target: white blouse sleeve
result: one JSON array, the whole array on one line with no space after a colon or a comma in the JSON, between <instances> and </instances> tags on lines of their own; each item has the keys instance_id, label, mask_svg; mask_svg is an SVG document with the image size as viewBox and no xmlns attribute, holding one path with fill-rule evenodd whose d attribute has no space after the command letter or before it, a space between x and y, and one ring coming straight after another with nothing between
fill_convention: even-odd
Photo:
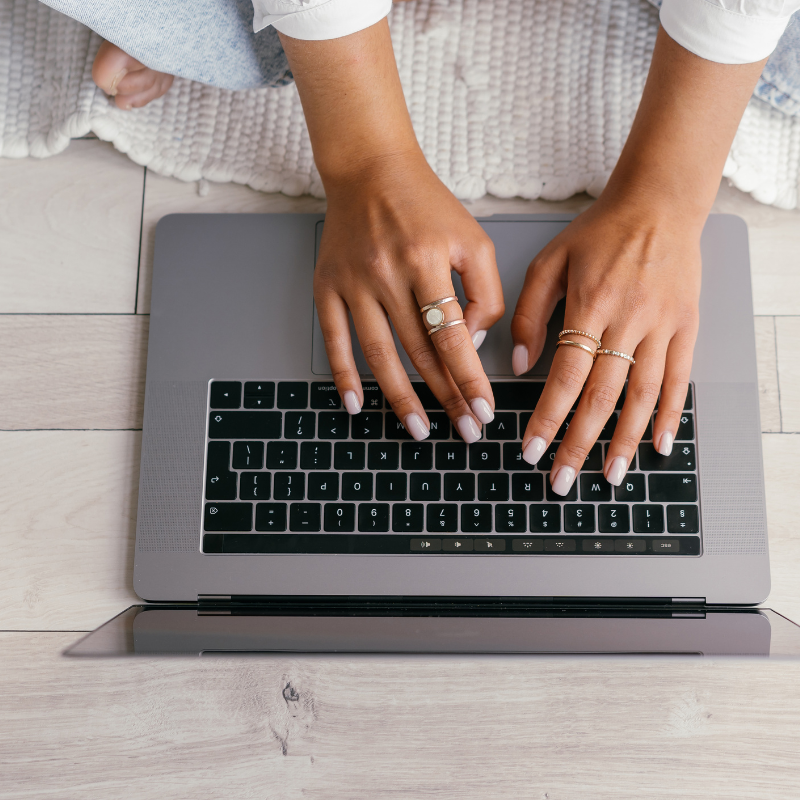
<instances>
[{"instance_id":1,"label":"white blouse sleeve","mask_svg":"<svg viewBox=\"0 0 800 800\"><path fill-rule=\"evenodd\" d=\"M337 38L351 34L371 26L387 16L392 6L392 0L253 0L254 12L254 31L258 31L272 24L279 32L294 38L308 40L323 40Z\"/></svg>"},{"instance_id":2,"label":"white blouse sleeve","mask_svg":"<svg viewBox=\"0 0 800 800\"><path fill-rule=\"evenodd\" d=\"M792 14L800 8L800 0L663 0L660 13L661 24L670 37L688 50L705 59L724 64L740 64L756 62L770 55L775 48Z\"/></svg>"}]
</instances>

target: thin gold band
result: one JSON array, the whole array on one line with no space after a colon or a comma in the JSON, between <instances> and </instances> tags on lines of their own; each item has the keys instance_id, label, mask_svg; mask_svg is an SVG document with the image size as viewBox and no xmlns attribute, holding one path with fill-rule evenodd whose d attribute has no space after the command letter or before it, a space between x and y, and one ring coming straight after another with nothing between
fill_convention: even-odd
<instances>
[{"instance_id":1,"label":"thin gold band","mask_svg":"<svg viewBox=\"0 0 800 800\"><path fill-rule=\"evenodd\" d=\"M458 325L466 324L466 320L462 319L452 321L443 323L427 331L429 336L444 329Z\"/></svg>"},{"instance_id":2,"label":"thin gold band","mask_svg":"<svg viewBox=\"0 0 800 800\"><path fill-rule=\"evenodd\" d=\"M585 351L591 355L594 361L596 353L589 347L581 343L576 342L571 340L561 340L557 343L556 347L564 345L577 347Z\"/></svg>"},{"instance_id":3,"label":"thin gold band","mask_svg":"<svg viewBox=\"0 0 800 800\"><path fill-rule=\"evenodd\" d=\"M609 349L597 349L597 355L601 355L601 354L614 356L622 358L628 361L632 364L636 363L635 359L631 356L622 352Z\"/></svg>"},{"instance_id":4,"label":"thin gold band","mask_svg":"<svg viewBox=\"0 0 800 800\"><path fill-rule=\"evenodd\" d=\"M579 330L572 329L568 329L560 332L558 336L559 340L562 339L563 336L572 334L575 335L580 335L592 339L596 344L599 349L602 345L601 340L593 335L589 333Z\"/></svg>"}]
</instances>

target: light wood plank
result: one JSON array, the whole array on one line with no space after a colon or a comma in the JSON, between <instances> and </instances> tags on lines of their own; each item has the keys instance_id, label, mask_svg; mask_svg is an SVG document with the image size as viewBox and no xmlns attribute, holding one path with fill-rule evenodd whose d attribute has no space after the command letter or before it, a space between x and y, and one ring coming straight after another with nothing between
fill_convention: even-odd
<instances>
[{"instance_id":1,"label":"light wood plank","mask_svg":"<svg viewBox=\"0 0 800 800\"><path fill-rule=\"evenodd\" d=\"M0 312L132 313L135 303L143 180L143 170L106 143L88 140L75 141L64 153L49 159L0 160Z\"/></svg>"},{"instance_id":2,"label":"light wood plank","mask_svg":"<svg viewBox=\"0 0 800 800\"><path fill-rule=\"evenodd\" d=\"M759 393L761 428L763 432L781 432L780 406L776 354L776 342L774 318L756 316L755 321L755 330L759 387Z\"/></svg>"},{"instance_id":3,"label":"light wood plank","mask_svg":"<svg viewBox=\"0 0 800 800\"><path fill-rule=\"evenodd\" d=\"M132 569L141 433L125 431L28 431L24 432L0 432L0 539L3 545L3 576L0 582L0 629L92 629L137 600L132 588Z\"/></svg>"},{"instance_id":4,"label":"light wood plank","mask_svg":"<svg viewBox=\"0 0 800 800\"><path fill-rule=\"evenodd\" d=\"M496 658L474 659L189 659L81 661L57 656L74 635L0 634L3 658L0 662L0 750L5 764L2 795L17 798L136 798L140 800L235 798L370 800L390 794L399 798L527 798L561 800L673 800L678 797L735 800L796 800L800 769L797 757L800 694L787 689L796 683L796 664L689 661L573 661Z\"/></svg>"},{"instance_id":5,"label":"light wood plank","mask_svg":"<svg viewBox=\"0 0 800 800\"><path fill-rule=\"evenodd\" d=\"M783 431L796 433L800 432L800 316L776 318L777 356L780 396Z\"/></svg>"},{"instance_id":6,"label":"light wood plank","mask_svg":"<svg viewBox=\"0 0 800 800\"><path fill-rule=\"evenodd\" d=\"M20 315L0 316L0 406L0 429L12 430L53 428L104 429L141 428L149 317L131 315L114 316L79 316Z\"/></svg>"}]
</instances>

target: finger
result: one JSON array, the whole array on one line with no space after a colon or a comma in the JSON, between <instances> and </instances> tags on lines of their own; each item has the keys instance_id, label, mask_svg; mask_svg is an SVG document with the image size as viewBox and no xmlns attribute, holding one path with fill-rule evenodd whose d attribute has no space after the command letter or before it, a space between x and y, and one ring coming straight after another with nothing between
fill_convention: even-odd
<instances>
[{"instance_id":1,"label":"finger","mask_svg":"<svg viewBox=\"0 0 800 800\"><path fill-rule=\"evenodd\" d=\"M418 441L428 438L430 431L429 422L398 355L386 311L372 296L364 296L350 306L357 334L366 360L386 399L411 436Z\"/></svg>"},{"instance_id":2,"label":"finger","mask_svg":"<svg viewBox=\"0 0 800 800\"><path fill-rule=\"evenodd\" d=\"M315 288L315 302L326 351L334 380L346 410L352 415L360 413L363 404L363 393L360 377L353 357L348 308L345 302L339 295L332 291Z\"/></svg>"},{"instance_id":3,"label":"finger","mask_svg":"<svg viewBox=\"0 0 800 800\"><path fill-rule=\"evenodd\" d=\"M512 355L512 369L516 375L521 375L528 371L540 356L545 344L547 333L547 326L557 302L566 295L566 280L567 256L564 250L544 250L529 266L523 287L519 297L511 325L511 331L514 344Z\"/></svg>"},{"instance_id":4,"label":"finger","mask_svg":"<svg viewBox=\"0 0 800 800\"><path fill-rule=\"evenodd\" d=\"M153 88L161 74L153 70L143 67L136 69L130 70L117 82L115 95L134 95L148 91Z\"/></svg>"},{"instance_id":5,"label":"finger","mask_svg":"<svg viewBox=\"0 0 800 800\"><path fill-rule=\"evenodd\" d=\"M611 441L608 448L604 466L604 474L609 483L615 486L620 486L632 461L649 422L657 400L664 372L664 365L668 341L662 337L648 336L636 348L636 364L630 368L626 398Z\"/></svg>"},{"instance_id":6,"label":"finger","mask_svg":"<svg viewBox=\"0 0 800 800\"><path fill-rule=\"evenodd\" d=\"M567 494L607 421L615 409L617 401L623 389L630 365L627 360L614 356L598 355L584 387L579 404L561 444L555 454L550 476L553 491L561 496ZM629 337L627 345L630 353L633 348ZM614 348L624 351L626 343ZM606 336L616 341L615 337L607 332Z\"/></svg>"},{"instance_id":7,"label":"finger","mask_svg":"<svg viewBox=\"0 0 800 800\"><path fill-rule=\"evenodd\" d=\"M115 102L118 107L124 110L128 110L132 108L139 108L164 95L173 83L173 76L161 74L153 85L149 90L133 95L128 95L118 94L115 98Z\"/></svg>"},{"instance_id":8,"label":"finger","mask_svg":"<svg viewBox=\"0 0 800 800\"><path fill-rule=\"evenodd\" d=\"M143 69L144 65L110 42L104 40L99 48L93 64L92 77L97 86L111 96L116 94L117 84L131 71Z\"/></svg>"},{"instance_id":9,"label":"finger","mask_svg":"<svg viewBox=\"0 0 800 800\"><path fill-rule=\"evenodd\" d=\"M656 450L663 455L670 455L678 429L686 400L690 376L694 346L697 334L697 328L695 324L692 327L678 332L672 339L668 346L660 401L653 428L653 443Z\"/></svg>"},{"instance_id":10,"label":"finger","mask_svg":"<svg viewBox=\"0 0 800 800\"><path fill-rule=\"evenodd\" d=\"M494 246L490 238L487 236L476 245L462 251L451 252L451 266L460 275L467 302L463 313L476 351L484 341L488 329L502 317L505 311L502 287L496 262Z\"/></svg>"}]
</instances>

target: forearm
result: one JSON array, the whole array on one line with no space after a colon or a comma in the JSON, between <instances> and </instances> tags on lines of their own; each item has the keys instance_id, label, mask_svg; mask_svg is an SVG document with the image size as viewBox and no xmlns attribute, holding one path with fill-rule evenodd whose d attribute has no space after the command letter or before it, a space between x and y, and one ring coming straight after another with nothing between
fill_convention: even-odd
<instances>
[{"instance_id":1,"label":"forearm","mask_svg":"<svg viewBox=\"0 0 800 800\"><path fill-rule=\"evenodd\" d=\"M610 196L622 195L655 210L668 208L685 216L687 223L702 225L714 201L727 155L746 105L765 62L738 65L720 64L700 58L674 42L662 29L659 34L644 92L632 129L604 193Z\"/></svg>"}]
</instances>

